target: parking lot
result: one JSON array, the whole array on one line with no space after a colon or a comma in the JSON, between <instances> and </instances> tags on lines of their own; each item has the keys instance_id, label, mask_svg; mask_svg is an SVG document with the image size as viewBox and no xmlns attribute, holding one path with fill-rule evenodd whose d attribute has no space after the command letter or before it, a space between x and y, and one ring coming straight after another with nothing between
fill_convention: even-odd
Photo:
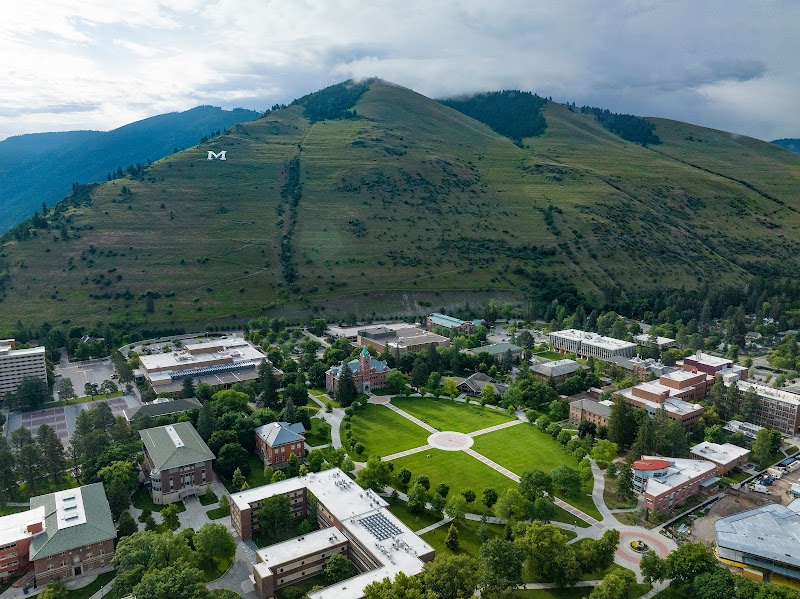
<instances>
[{"instance_id":1,"label":"parking lot","mask_svg":"<svg viewBox=\"0 0 800 599\"><path fill-rule=\"evenodd\" d=\"M83 396L86 383L93 383L99 386L103 381L110 380L117 381L111 377L115 371L114 367L109 359L105 359L86 362L74 363L64 366L56 365L55 372L58 381L62 378L68 378L72 381L74 390L77 396ZM57 395L58 383L54 388L54 395L55 399L59 399Z\"/></svg>"},{"instance_id":2,"label":"parking lot","mask_svg":"<svg viewBox=\"0 0 800 599\"><path fill-rule=\"evenodd\" d=\"M111 409L115 417L123 415L123 410L141 405L139 401L131 394L120 397L78 404L61 406L33 412L18 413L14 412L9 415L7 430L9 435L18 428L23 427L28 429L35 435L38 428L44 424L50 426L56 433L64 446L68 445L69 440L75 429L75 421L80 411L93 409L100 403L107 403Z\"/></svg>"}]
</instances>

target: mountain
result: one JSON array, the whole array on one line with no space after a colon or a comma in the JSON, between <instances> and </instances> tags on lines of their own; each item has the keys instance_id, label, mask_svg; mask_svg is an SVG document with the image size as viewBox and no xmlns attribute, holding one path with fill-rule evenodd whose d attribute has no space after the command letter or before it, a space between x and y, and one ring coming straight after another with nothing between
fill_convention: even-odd
<instances>
[{"instance_id":1,"label":"mountain","mask_svg":"<svg viewBox=\"0 0 800 599\"><path fill-rule=\"evenodd\" d=\"M68 194L72 184L106 180L108 173L118 168L159 159L171 153L176 148L183 148L197 144L202 137L240 122L258 118L258 112L241 109L229 111L209 106L200 106L187 111L165 114L138 121L108 132L92 131L78 131L32 134L12 137L0 142L0 234L40 209L43 202L48 206Z\"/></svg>"},{"instance_id":2,"label":"mountain","mask_svg":"<svg viewBox=\"0 0 800 599\"><path fill-rule=\"evenodd\" d=\"M800 264L800 156L756 139L663 119L646 119L654 144L628 142L611 130L642 132L636 117L537 101L546 125L539 136L513 140L463 113L407 89L381 81L341 84L311 95L255 121L234 125L227 134L157 161L137 177L80 187L36 222L28 221L6 235L0 259L0 332L17 322L36 327L43 321L170 329L207 327L260 316L347 315L385 317L486 302L490 298L542 304L556 298L595 305L637 301L671 290L740 289L756 277L796 277ZM209 159L208 152L226 152L226 160Z\"/></svg>"},{"instance_id":3,"label":"mountain","mask_svg":"<svg viewBox=\"0 0 800 599\"><path fill-rule=\"evenodd\" d=\"M800 139L794 138L784 138L782 139L774 140L770 142L784 148L793 152L800 152Z\"/></svg>"}]
</instances>

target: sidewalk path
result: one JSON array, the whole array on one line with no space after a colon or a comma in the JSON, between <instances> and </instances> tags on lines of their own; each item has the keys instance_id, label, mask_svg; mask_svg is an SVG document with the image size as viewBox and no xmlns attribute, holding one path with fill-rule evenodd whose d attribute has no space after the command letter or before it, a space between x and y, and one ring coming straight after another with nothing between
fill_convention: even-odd
<instances>
[{"instance_id":1,"label":"sidewalk path","mask_svg":"<svg viewBox=\"0 0 800 599\"><path fill-rule=\"evenodd\" d=\"M440 432L433 427L425 423L421 420L411 415L390 403L388 400L383 402L375 401L371 398L369 403L378 403L383 405L421 427L431 433Z\"/></svg>"},{"instance_id":2,"label":"sidewalk path","mask_svg":"<svg viewBox=\"0 0 800 599\"><path fill-rule=\"evenodd\" d=\"M449 517L445 517L445 518L435 523L414 532L417 536L421 536L424 534L449 523L453 520Z\"/></svg>"},{"instance_id":3,"label":"sidewalk path","mask_svg":"<svg viewBox=\"0 0 800 599\"><path fill-rule=\"evenodd\" d=\"M471 437L475 437L481 435L493 432L507 428L517 425L522 424L522 421L518 420L514 420L508 422L496 425L475 431L467 434Z\"/></svg>"},{"instance_id":4,"label":"sidewalk path","mask_svg":"<svg viewBox=\"0 0 800 599\"><path fill-rule=\"evenodd\" d=\"M389 461L400 458L427 450L434 449L430 444L421 446L386 456L382 458L385 461Z\"/></svg>"}]
</instances>

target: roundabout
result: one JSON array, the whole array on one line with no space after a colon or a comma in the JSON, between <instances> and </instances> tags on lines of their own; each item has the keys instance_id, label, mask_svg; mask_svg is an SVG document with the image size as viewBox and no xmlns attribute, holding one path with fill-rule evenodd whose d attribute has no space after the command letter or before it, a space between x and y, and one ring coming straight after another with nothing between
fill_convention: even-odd
<instances>
[{"instance_id":1,"label":"roundabout","mask_svg":"<svg viewBox=\"0 0 800 599\"><path fill-rule=\"evenodd\" d=\"M451 431L435 432L429 436L427 441L430 446L436 449L447 451L461 451L469 448L473 445L474 439L468 435L463 433Z\"/></svg>"}]
</instances>

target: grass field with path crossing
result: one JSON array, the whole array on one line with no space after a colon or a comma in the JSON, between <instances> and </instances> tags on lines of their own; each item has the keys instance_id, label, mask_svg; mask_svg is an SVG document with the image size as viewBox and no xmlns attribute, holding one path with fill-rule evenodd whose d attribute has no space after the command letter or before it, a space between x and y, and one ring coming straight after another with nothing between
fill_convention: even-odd
<instances>
[{"instance_id":1,"label":"grass field with path crossing","mask_svg":"<svg viewBox=\"0 0 800 599\"><path fill-rule=\"evenodd\" d=\"M408 398L402 397L396 397L391 400L392 404L429 425L440 430L468 433L514 420L514 418L493 409L451 401L446 399L438 399L415 397Z\"/></svg>"}]
</instances>

